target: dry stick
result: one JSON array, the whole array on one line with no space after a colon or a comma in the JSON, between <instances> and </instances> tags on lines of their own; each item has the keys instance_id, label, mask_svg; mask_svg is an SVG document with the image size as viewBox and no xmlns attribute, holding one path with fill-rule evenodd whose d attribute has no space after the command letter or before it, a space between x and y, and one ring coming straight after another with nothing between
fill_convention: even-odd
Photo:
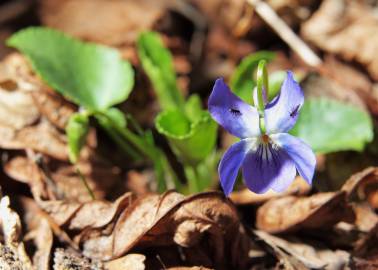
<instances>
[{"instance_id":1,"label":"dry stick","mask_svg":"<svg viewBox=\"0 0 378 270\"><path fill-rule=\"evenodd\" d=\"M306 43L297 36L293 31L277 14L268 4L263 1L259 0L247 0L248 3L254 7L257 14L278 34L282 40L284 40L290 47L294 51L301 57L304 62L313 67L318 67L322 64L322 60L308 47Z\"/></svg>"}]
</instances>

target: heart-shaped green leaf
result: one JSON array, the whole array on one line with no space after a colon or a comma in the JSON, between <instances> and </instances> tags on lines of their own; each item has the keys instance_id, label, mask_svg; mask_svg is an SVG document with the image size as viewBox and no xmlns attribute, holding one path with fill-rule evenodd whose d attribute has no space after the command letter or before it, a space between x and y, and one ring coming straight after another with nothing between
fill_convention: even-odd
<instances>
[{"instance_id":1,"label":"heart-shaped green leaf","mask_svg":"<svg viewBox=\"0 0 378 270\"><path fill-rule=\"evenodd\" d=\"M179 110L171 110L160 113L157 117L155 121L158 132L166 136L175 154L181 159L184 164L190 164L195 165L200 162L213 151L216 140L217 126L210 116L208 112L202 110L202 114L198 121L191 123L189 119Z\"/></svg>"},{"instance_id":2,"label":"heart-shaped green leaf","mask_svg":"<svg viewBox=\"0 0 378 270\"><path fill-rule=\"evenodd\" d=\"M125 100L128 96L134 84L133 71L131 65L126 61L122 60L121 55L114 49L90 43L85 43L67 36L61 32L47 28L39 27L33 27L19 31L7 40L7 44L12 47L17 48L29 58L36 73L39 74L46 83L77 104L86 107L87 109L102 110L110 107Z\"/></svg>"},{"instance_id":3,"label":"heart-shaped green leaf","mask_svg":"<svg viewBox=\"0 0 378 270\"><path fill-rule=\"evenodd\" d=\"M366 143L371 142L373 138L373 128L372 121L369 114L354 106L345 104L337 101L323 98L305 100L297 123L290 133L302 139L310 145L315 152L320 153L326 153L347 150L351 150L362 151Z\"/></svg>"},{"instance_id":4,"label":"heart-shaped green leaf","mask_svg":"<svg viewBox=\"0 0 378 270\"><path fill-rule=\"evenodd\" d=\"M72 163L76 162L79 156L81 148L84 146L89 129L89 119L87 115L78 113L74 113L70 118L66 127L66 134L67 134L69 158Z\"/></svg>"},{"instance_id":5,"label":"heart-shaped green leaf","mask_svg":"<svg viewBox=\"0 0 378 270\"><path fill-rule=\"evenodd\" d=\"M244 58L235 70L231 77L230 82L230 86L232 90L238 96L244 101L250 104L252 103L252 94L253 88L257 85L253 78L255 69L256 69L260 60L271 61L275 56L274 52L265 51L261 51L250 55Z\"/></svg>"},{"instance_id":6,"label":"heart-shaped green leaf","mask_svg":"<svg viewBox=\"0 0 378 270\"><path fill-rule=\"evenodd\" d=\"M179 90L177 84L176 75L171 54L164 46L158 34L154 32L143 32L139 37L137 42L138 54L143 67L152 83L157 95L160 105L163 110L181 108L184 104L184 99Z\"/></svg>"}]
</instances>

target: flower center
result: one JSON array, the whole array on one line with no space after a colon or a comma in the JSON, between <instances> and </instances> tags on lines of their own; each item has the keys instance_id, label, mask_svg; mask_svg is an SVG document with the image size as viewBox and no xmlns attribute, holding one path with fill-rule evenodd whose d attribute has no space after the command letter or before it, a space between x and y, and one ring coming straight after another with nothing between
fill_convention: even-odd
<instances>
[{"instance_id":1,"label":"flower center","mask_svg":"<svg viewBox=\"0 0 378 270\"><path fill-rule=\"evenodd\" d=\"M263 134L261 137L261 141L265 144L268 144L270 140L269 136L267 134Z\"/></svg>"}]
</instances>

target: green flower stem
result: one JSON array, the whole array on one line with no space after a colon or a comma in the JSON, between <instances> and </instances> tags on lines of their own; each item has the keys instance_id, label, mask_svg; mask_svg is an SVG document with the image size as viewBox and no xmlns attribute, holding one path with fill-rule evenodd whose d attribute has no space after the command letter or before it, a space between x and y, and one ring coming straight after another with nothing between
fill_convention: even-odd
<instances>
[{"instance_id":1,"label":"green flower stem","mask_svg":"<svg viewBox=\"0 0 378 270\"><path fill-rule=\"evenodd\" d=\"M268 74L266 66L266 61L264 60L260 60L258 64L256 76L257 87L257 104L254 105L258 107L257 108L259 113L259 124L261 133L265 134L266 131L265 126L264 114L266 98L268 98L269 94L269 85ZM264 94L265 94L265 98L264 99ZM265 89L265 93L264 92Z\"/></svg>"},{"instance_id":2,"label":"green flower stem","mask_svg":"<svg viewBox=\"0 0 378 270\"><path fill-rule=\"evenodd\" d=\"M185 166L184 170L185 170L186 177L188 182L188 191L190 194L197 193L201 191L200 182L199 183L200 179L199 174L195 165L193 166L188 165L190 166Z\"/></svg>"},{"instance_id":3,"label":"green flower stem","mask_svg":"<svg viewBox=\"0 0 378 270\"><path fill-rule=\"evenodd\" d=\"M126 128L121 127L115 123L113 123L112 119L104 113L100 112L95 112L95 116L102 118L102 117L106 119L110 126L109 126L113 131L113 135L116 135L115 138L120 137L124 141L130 142L139 152L154 163L158 181L158 188L159 192L164 192L167 188L167 173L170 177L175 187L178 191L182 191L182 185L175 174L163 152L152 143L145 138L135 134L133 132Z\"/></svg>"},{"instance_id":4,"label":"green flower stem","mask_svg":"<svg viewBox=\"0 0 378 270\"><path fill-rule=\"evenodd\" d=\"M257 96L258 102L257 107L260 112L263 112L265 108L264 90L265 90L265 94L267 98L269 94L269 86L268 75L266 65L266 61L264 60L260 60L257 69L256 77L257 85Z\"/></svg>"},{"instance_id":5,"label":"green flower stem","mask_svg":"<svg viewBox=\"0 0 378 270\"><path fill-rule=\"evenodd\" d=\"M110 137L122 150L122 151L128 155L133 159L137 161L141 160L144 158L143 157L139 152L134 149L121 137L119 135L113 128L112 125L111 125L104 123L100 123L101 126Z\"/></svg>"}]
</instances>

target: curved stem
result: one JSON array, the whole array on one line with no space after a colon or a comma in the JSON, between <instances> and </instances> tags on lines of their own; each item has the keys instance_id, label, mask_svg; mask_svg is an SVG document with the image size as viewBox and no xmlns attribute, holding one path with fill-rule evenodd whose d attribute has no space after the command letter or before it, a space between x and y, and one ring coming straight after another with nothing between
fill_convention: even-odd
<instances>
[{"instance_id":1,"label":"curved stem","mask_svg":"<svg viewBox=\"0 0 378 270\"><path fill-rule=\"evenodd\" d=\"M266 100L267 95L268 97L269 89L268 74L266 66L266 61L264 60L260 60L258 64L256 76L257 84L257 107L260 112L264 111Z\"/></svg>"},{"instance_id":2,"label":"curved stem","mask_svg":"<svg viewBox=\"0 0 378 270\"><path fill-rule=\"evenodd\" d=\"M257 87L257 108L259 112L259 123L260 129L263 134L266 132L264 114L265 106L269 92L269 87L268 74L266 66L266 61L264 60L260 60L258 64L256 76L257 84L256 89Z\"/></svg>"}]
</instances>

